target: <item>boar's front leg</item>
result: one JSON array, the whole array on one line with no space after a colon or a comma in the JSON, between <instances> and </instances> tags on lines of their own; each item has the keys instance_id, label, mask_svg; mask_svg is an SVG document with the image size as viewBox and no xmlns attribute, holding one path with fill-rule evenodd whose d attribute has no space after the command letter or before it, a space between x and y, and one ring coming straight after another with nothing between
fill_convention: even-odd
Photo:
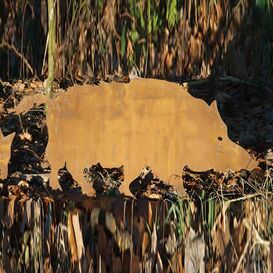
<instances>
[{"instance_id":1,"label":"boar's front leg","mask_svg":"<svg viewBox=\"0 0 273 273\"><path fill-rule=\"evenodd\" d=\"M134 169L133 171L127 164L124 168L124 180L119 189L119 191L123 194L127 196L133 197L133 196L132 192L131 192L129 187L131 182L136 178L137 178L138 174L137 176Z\"/></svg>"},{"instance_id":2,"label":"boar's front leg","mask_svg":"<svg viewBox=\"0 0 273 273\"><path fill-rule=\"evenodd\" d=\"M63 166L64 168L65 162L62 166L62 164L51 164L50 182L50 186L54 189L60 189L60 186L58 178L58 174L59 168L60 170Z\"/></svg>"}]
</instances>

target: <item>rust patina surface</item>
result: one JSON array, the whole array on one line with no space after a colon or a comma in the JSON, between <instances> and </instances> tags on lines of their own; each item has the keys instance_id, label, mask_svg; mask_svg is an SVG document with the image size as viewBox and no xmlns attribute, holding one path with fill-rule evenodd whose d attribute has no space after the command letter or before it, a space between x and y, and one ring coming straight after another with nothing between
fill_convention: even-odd
<instances>
[{"instance_id":1,"label":"rust patina surface","mask_svg":"<svg viewBox=\"0 0 273 273\"><path fill-rule=\"evenodd\" d=\"M101 83L97 86L75 86L71 88L67 92L48 102L47 119L49 138L46 154L51 165L51 186L58 187L57 174L58 170L66 163L75 180L82 184L84 167L100 162L105 167L115 167L124 165L125 175L125 181L120 190L128 195L129 191L128 185L140 172L145 165L150 166L156 175L175 186L182 191L182 180L173 175L181 176L183 166L188 164L191 169L199 171L214 168L221 171L225 171L229 169L238 170L242 168L252 168L255 164L247 152L228 138L227 129L219 114L215 100L209 107L204 101L194 98L180 85L161 80L149 79L133 80L129 83ZM30 108L34 103L38 104L47 101L43 95L37 95L32 97L25 98L16 109L18 113ZM91 186L81 184L86 192L91 192Z\"/></svg>"},{"instance_id":2,"label":"rust patina surface","mask_svg":"<svg viewBox=\"0 0 273 273\"><path fill-rule=\"evenodd\" d=\"M5 137L3 135L1 131L0 132L0 178L3 179L7 177L8 168L8 164L10 159L11 146L13 138L15 134L15 133L9 135Z\"/></svg>"}]
</instances>

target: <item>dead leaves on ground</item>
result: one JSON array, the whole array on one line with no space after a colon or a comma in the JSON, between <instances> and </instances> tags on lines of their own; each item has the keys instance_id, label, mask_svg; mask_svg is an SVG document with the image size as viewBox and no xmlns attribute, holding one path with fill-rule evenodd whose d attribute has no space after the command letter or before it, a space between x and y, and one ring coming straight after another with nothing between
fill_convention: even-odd
<instances>
[{"instance_id":1,"label":"dead leaves on ground","mask_svg":"<svg viewBox=\"0 0 273 273\"><path fill-rule=\"evenodd\" d=\"M271 226L273 222L272 203L254 202L246 202L242 203L229 201L222 203L211 200L200 204L183 201L183 205L166 201L121 200L116 198L104 197L99 199L91 200L87 203L63 203L63 201L48 202L34 199L24 200L17 198L13 198L8 201L1 198L0 203L1 215L6 215L3 219L2 234L0 240L3 250L2 258L7 257L3 263L3 267L6 272L13 267L16 259L18 268L35 269L46 268L48 272L92 272L128 272L130 268L134 272L186 272L193 269L203 272L221 271L228 272L233 272L240 269L251 273L259 263L264 269L269 268L267 261L270 255L270 245L273 239ZM171 208L177 205L179 214ZM209 215L215 215L208 221ZM210 206L207 202L214 202ZM182 228L183 232L178 231Z\"/></svg>"},{"instance_id":2,"label":"dead leaves on ground","mask_svg":"<svg viewBox=\"0 0 273 273\"><path fill-rule=\"evenodd\" d=\"M247 195L251 196L251 194L264 197L270 192L272 191L272 186L273 169L262 161L257 168L250 171L246 170L234 171L231 170L224 173L218 172L212 169L207 171L199 172L191 170L188 166L184 166L182 175L184 187L189 196L193 198L197 198L204 195L208 196L229 199L240 197L247 197Z\"/></svg>"}]
</instances>

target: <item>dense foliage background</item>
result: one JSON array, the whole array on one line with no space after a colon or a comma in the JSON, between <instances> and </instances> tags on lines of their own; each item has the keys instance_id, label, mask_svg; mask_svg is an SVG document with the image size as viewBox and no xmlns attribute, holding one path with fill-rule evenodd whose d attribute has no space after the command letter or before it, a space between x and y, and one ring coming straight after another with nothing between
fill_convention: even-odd
<instances>
[{"instance_id":1,"label":"dense foliage background","mask_svg":"<svg viewBox=\"0 0 273 273\"><path fill-rule=\"evenodd\" d=\"M70 0L63 1L55 0L57 44L55 74L57 78L66 75L76 75L103 76L109 74L137 74L143 76L164 76L170 78L180 76L207 76L213 74L226 74L244 77L266 77L272 75L272 55L273 29L272 2L268 0L235 0L231 1L223 0L192 0L188 1L176 0ZM48 34L47 1L23 0L2 0L0 6L0 75L1 79L36 75L47 74L47 38Z\"/></svg>"}]
</instances>

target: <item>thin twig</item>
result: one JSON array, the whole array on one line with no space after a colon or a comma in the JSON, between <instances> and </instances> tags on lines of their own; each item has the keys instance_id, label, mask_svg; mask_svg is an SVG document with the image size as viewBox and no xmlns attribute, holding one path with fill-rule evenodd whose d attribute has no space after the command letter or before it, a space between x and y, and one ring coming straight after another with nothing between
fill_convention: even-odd
<instances>
[{"instance_id":1,"label":"thin twig","mask_svg":"<svg viewBox=\"0 0 273 273\"><path fill-rule=\"evenodd\" d=\"M228 200L225 202L231 203L241 201L250 199L256 197L264 195L261 193L255 193L253 194L252 194L244 196L238 198L230 199L232 200Z\"/></svg>"},{"instance_id":2,"label":"thin twig","mask_svg":"<svg viewBox=\"0 0 273 273\"><path fill-rule=\"evenodd\" d=\"M45 65L45 61L48 48L48 43L49 37L47 33L47 36L46 43L43 59L43 61L41 74L43 75L45 70L45 67L44 69Z\"/></svg>"},{"instance_id":3,"label":"thin twig","mask_svg":"<svg viewBox=\"0 0 273 273\"><path fill-rule=\"evenodd\" d=\"M33 75L34 74L33 70L31 66L28 61L23 54L19 52L13 44L10 44L3 40L2 41L0 45L0 49L1 48L5 47L11 50L20 58L21 58L24 63L30 71Z\"/></svg>"},{"instance_id":4,"label":"thin twig","mask_svg":"<svg viewBox=\"0 0 273 273\"><path fill-rule=\"evenodd\" d=\"M40 158L37 153L30 149L26 147L23 147L21 148L30 152L37 158L41 160L43 159L41 158L45 155L43 153Z\"/></svg>"},{"instance_id":5,"label":"thin twig","mask_svg":"<svg viewBox=\"0 0 273 273\"><path fill-rule=\"evenodd\" d=\"M270 241L263 239L260 235L258 231L255 227L255 226L250 224L248 220L244 219L243 223L245 227L246 227L248 231L253 233L254 237L257 240L253 242L256 244L260 244L265 246L269 248L270 246Z\"/></svg>"},{"instance_id":6,"label":"thin twig","mask_svg":"<svg viewBox=\"0 0 273 273\"><path fill-rule=\"evenodd\" d=\"M249 246L251 241L251 236L249 236L246 244L242 253L238 262L235 270L234 273L238 273L239 272L241 268L240 267L245 257Z\"/></svg>"}]
</instances>

